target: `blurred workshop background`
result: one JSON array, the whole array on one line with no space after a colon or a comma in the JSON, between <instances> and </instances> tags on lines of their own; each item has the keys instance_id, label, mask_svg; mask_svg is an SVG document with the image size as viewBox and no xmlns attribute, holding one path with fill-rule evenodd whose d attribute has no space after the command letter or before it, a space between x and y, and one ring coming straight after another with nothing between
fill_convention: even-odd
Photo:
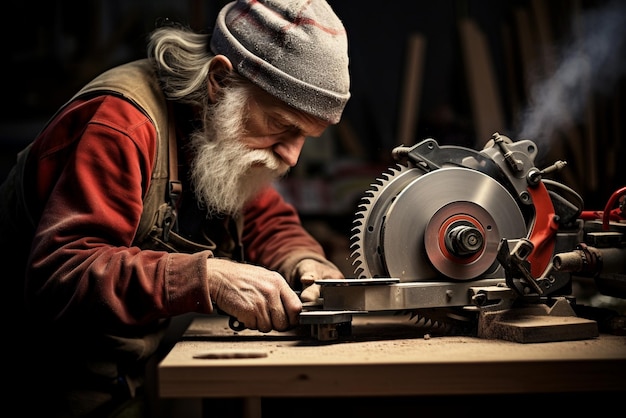
<instances>
[{"instance_id":1,"label":"blurred workshop background","mask_svg":"<svg viewBox=\"0 0 626 418\"><path fill-rule=\"evenodd\" d=\"M351 62L352 96L340 124L332 128L324 138L308 141L298 167L278 185L287 198L297 206L306 224L325 245L331 257L350 275L348 260L350 230L358 202L375 178L392 165L391 150L398 145L412 145L426 138L434 138L442 145L457 145L480 150L495 131L515 139L533 139L541 149L536 164L540 169L560 159L569 162L567 168L555 176L582 196L588 210L602 210L612 192L625 185L626 31L626 2L611 0L449 0L431 1L395 0L390 2L329 0L348 31ZM209 31L223 0L51 0L38 2L10 1L10 11L4 15L3 91L4 105L0 117L0 178L5 178L18 151L33 139L45 122L74 92L94 76L117 64L144 57L147 34L161 18L181 21L198 30Z\"/></svg>"}]
</instances>

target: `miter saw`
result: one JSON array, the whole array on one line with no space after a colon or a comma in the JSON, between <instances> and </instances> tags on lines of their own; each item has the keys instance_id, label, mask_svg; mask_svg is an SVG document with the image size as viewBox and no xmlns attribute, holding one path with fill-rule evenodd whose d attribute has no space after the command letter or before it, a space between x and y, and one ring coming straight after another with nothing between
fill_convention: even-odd
<instances>
[{"instance_id":1,"label":"miter saw","mask_svg":"<svg viewBox=\"0 0 626 418\"><path fill-rule=\"evenodd\" d=\"M318 303L309 304L300 315L300 324L311 325L311 334L320 340L333 340L349 333L353 315L373 313L408 313L423 326L431 326L436 331L468 333L483 338L502 339L526 343L594 338L599 335L598 320L582 314L572 292L572 283L577 276L592 278L604 295L626 299L626 188L618 189L601 212L585 212L581 197L567 186L548 178L551 173L562 169L567 163L559 161L544 169L535 168L534 161L538 151L536 144L529 140L514 141L496 132L481 151L456 146L440 146L435 139L427 139L411 147L399 146L391 152L397 164L384 173L364 196L355 217L351 247L355 277L342 280L320 280L321 297Z\"/></svg>"}]
</instances>

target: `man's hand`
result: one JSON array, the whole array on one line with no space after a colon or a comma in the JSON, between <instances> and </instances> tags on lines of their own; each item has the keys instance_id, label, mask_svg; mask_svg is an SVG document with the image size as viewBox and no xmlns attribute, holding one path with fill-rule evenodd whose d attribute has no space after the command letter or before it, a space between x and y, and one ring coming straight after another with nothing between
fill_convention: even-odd
<instances>
[{"instance_id":1,"label":"man's hand","mask_svg":"<svg viewBox=\"0 0 626 418\"><path fill-rule=\"evenodd\" d=\"M320 285L315 284L315 281L327 279L343 279L345 278L342 272L332 265L322 263L313 259L305 259L298 263L296 270L296 277L299 277L303 289L299 298L304 302L317 302L320 296Z\"/></svg>"},{"instance_id":2,"label":"man's hand","mask_svg":"<svg viewBox=\"0 0 626 418\"><path fill-rule=\"evenodd\" d=\"M302 303L296 294L290 287L285 279L279 273L260 267L221 259L209 258L207 264L211 299L221 310L235 318L249 329L257 329L262 332L269 332L273 330L285 331L297 325L299 320L299 315L302 310Z\"/></svg>"}]
</instances>

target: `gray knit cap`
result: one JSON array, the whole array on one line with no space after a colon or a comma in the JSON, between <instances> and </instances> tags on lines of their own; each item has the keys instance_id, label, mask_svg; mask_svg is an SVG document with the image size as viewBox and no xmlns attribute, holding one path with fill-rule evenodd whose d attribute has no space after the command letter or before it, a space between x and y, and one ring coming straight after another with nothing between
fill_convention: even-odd
<instances>
[{"instance_id":1,"label":"gray knit cap","mask_svg":"<svg viewBox=\"0 0 626 418\"><path fill-rule=\"evenodd\" d=\"M347 45L347 35L342 23L325 0L237 0L226 5L219 13L211 41L211 49L214 54L221 54L229 58L237 72L272 95L291 106L334 124L338 122L350 96Z\"/></svg>"}]
</instances>

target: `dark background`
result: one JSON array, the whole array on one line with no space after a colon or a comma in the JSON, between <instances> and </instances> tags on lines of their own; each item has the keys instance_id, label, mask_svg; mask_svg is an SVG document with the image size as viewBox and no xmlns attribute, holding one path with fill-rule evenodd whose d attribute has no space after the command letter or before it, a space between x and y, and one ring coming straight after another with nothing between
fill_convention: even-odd
<instances>
[{"instance_id":1,"label":"dark background","mask_svg":"<svg viewBox=\"0 0 626 418\"><path fill-rule=\"evenodd\" d=\"M513 139L536 139L541 151L537 165L540 169L559 159L568 161L568 168L554 175L583 196L587 209L602 210L612 193L626 183L623 165L625 161L624 129L626 6L606 0L552 1L445 0L428 2L411 0L377 1L329 0L348 31L352 95L340 124L329 131L326 138L307 142L299 165L282 185L284 194L299 207L304 218L327 245L347 246L346 242L332 239L348 235L357 202L375 178L391 164L391 150L402 142L409 146L431 136L441 143L480 149L494 131L508 135ZM145 55L146 36L160 18L178 20L202 31L210 31L215 17L224 1L178 0L61 0L12 2L3 23L3 110L0 114L0 178L4 178L14 160L16 152L32 139L44 123L78 88L107 68ZM406 74L408 40L413 34L421 37L424 47L420 62L419 92L411 123L411 137L400 138L399 123L403 108L402 96L407 91ZM482 37L486 54L471 54L462 41L461 22L471 22ZM485 86L494 86L495 94L493 119L479 127L476 97L486 99ZM522 115L533 108L541 121L532 138L517 138L523 130ZM482 63L488 70L478 75L483 84L473 85L465 53L473 63ZM568 68L563 65L572 46L582 60ZM545 94L542 104L535 100L530 92L537 88ZM557 94L564 85L569 95L564 99Z\"/></svg>"},{"instance_id":2,"label":"dark background","mask_svg":"<svg viewBox=\"0 0 626 418\"><path fill-rule=\"evenodd\" d=\"M348 240L357 200L381 172L391 165L391 150L402 142L407 146L431 136L440 143L480 149L489 138L479 126L474 97L459 23L472 22L483 37L487 55L469 55L470 61L483 63L490 71L479 74L478 98L485 85L496 86L494 120L485 129L503 133L516 140L523 130L522 115L535 108L542 123L536 134L542 153L537 165L541 169L558 159L569 161L565 172L555 175L583 197L588 210L602 210L612 193L626 184L625 166L625 52L626 5L606 0L514 0L454 0L418 1L328 0L348 29L352 96L341 123L325 137L307 143L299 165L281 185L285 194L301 211L305 223L326 248L330 257L350 276ZM70 0L28 1L10 1L2 22L2 110L0 114L0 180L8 173L18 151L32 140L49 117L79 88L97 74L117 64L145 56L146 37L159 18L183 21L198 30L210 31L216 14L225 1L189 0ZM407 89L405 80L408 40L411 35L420 35L424 45L417 107L413 115L411 138L400 138L399 123L403 108L402 98ZM435 411L440 399L430 403L420 400L421 412ZM571 45L582 59L565 67ZM535 102L531 92L536 88L547 96ZM575 395L559 400L559 405L573 404ZM564 100L560 94L565 85L568 94ZM398 411L409 404L396 403ZM455 400L466 404L477 400ZM572 19L584 23L572 26Z\"/></svg>"}]
</instances>

